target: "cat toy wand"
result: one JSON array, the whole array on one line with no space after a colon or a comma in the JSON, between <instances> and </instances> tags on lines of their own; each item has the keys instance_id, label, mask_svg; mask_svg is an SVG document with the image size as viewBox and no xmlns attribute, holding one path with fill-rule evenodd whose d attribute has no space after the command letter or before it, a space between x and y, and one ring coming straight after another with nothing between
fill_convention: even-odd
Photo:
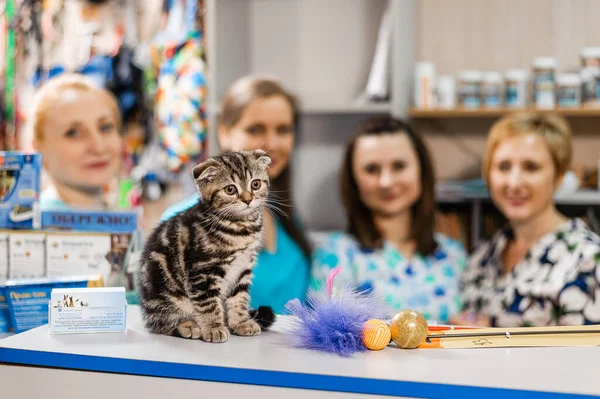
<instances>
[{"instance_id":1,"label":"cat toy wand","mask_svg":"<svg viewBox=\"0 0 600 399\"><path fill-rule=\"evenodd\" d=\"M403 349L454 348L546 347L571 346L600 346L600 325L498 328L482 328L475 326L429 326L424 316L417 311L409 309L401 310L390 319L386 319L386 311L379 309L378 302L370 295L356 291L356 287L349 285L339 285L337 294L333 295L334 278L342 269L338 267L329 272L326 282L327 292L319 296L313 293L309 296L308 305L304 305L298 300L291 300L286 306L290 313L290 322L285 332L289 343L295 347L346 356L365 350L384 350L392 341L398 347Z\"/></svg>"},{"instance_id":2,"label":"cat toy wand","mask_svg":"<svg viewBox=\"0 0 600 399\"><path fill-rule=\"evenodd\" d=\"M600 346L600 325L587 325L585 326L562 326L540 327L492 328L482 328L462 330L438 331L430 331L425 339L417 348L450 348L454 349L465 348L532 347L582 346Z\"/></svg>"},{"instance_id":3,"label":"cat toy wand","mask_svg":"<svg viewBox=\"0 0 600 399\"><path fill-rule=\"evenodd\" d=\"M428 326L426 320L419 312L412 310L403 310L395 315L389 323L391 338L399 348L410 349L447 348L451 349L517 347L600 346L600 325L569 326L529 327L501 328L483 328L467 326Z\"/></svg>"}]
</instances>

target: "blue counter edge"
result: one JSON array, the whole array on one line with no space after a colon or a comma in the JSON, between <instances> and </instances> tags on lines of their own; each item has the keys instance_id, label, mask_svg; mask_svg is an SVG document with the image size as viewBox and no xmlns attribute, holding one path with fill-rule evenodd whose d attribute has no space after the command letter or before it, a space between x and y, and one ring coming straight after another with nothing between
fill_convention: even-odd
<instances>
[{"instance_id":1,"label":"blue counter edge","mask_svg":"<svg viewBox=\"0 0 600 399\"><path fill-rule=\"evenodd\" d=\"M267 370L247 369L154 361L38 351L0 347L0 363L59 368L75 370L194 380L267 386L277 387L391 396L402 396L437 399L448 398L478 398L494 399L506 398L517 399L558 398L562 399L573 398L600 398L600 396L510 389L391 380L312 374Z\"/></svg>"}]
</instances>

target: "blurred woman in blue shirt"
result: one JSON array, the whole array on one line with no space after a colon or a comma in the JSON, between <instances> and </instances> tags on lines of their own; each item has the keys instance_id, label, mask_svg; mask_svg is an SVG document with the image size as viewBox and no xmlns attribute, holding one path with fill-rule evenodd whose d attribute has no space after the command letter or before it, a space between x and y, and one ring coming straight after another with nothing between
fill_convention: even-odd
<instances>
[{"instance_id":1,"label":"blurred woman in blue shirt","mask_svg":"<svg viewBox=\"0 0 600 399\"><path fill-rule=\"evenodd\" d=\"M270 208L277 208L276 214L265 209L264 218L264 244L253 272L254 276L250 292L251 308L263 305L271 306L276 313L280 313L288 301L296 298L303 300L307 290L310 273L310 247L293 209L290 179L291 175L289 162L294 144L299 113L297 99L283 87L277 80L249 76L240 79L234 83L225 96L219 113L218 138L220 149L227 151L240 151L260 148L266 151L272 160L269 170L271 181ZM160 219L164 220L190 207L199 200L199 196L195 195L167 209Z\"/></svg>"}]
</instances>

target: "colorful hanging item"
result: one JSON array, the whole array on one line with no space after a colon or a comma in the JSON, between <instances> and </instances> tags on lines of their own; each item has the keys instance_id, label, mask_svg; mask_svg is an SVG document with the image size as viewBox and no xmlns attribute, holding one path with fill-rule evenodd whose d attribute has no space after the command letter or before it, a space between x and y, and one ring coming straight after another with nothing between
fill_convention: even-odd
<instances>
[{"instance_id":1,"label":"colorful hanging item","mask_svg":"<svg viewBox=\"0 0 600 399\"><path fill-rule=\"evenodd\" d=\"M12 25L16 12L16 4L15 0L6 0L4 13L7 22L6 39L6 49L5 54L6 60L4 82L5 135L4 150L12 150L16 149L16 111L15 106L16 102L15 85L15 81L16 77L15 72L16 45L15 30Z\"/></svg>"},{"instance_id":2,"label":"colorful hanging item","mask_svg":"<svg viewBox=\"0 0 600 399\"><path fill-rule=\"evenodd\" d=\"M189 162L198 159L203 154L206 138L207 125L206 118L206 85L205 74L206 68L204 60L201 32L195 27L196 9L195 0L175 0L169 11L169 18L184 20L182 32L180 23L177 31L173 29L172 20L163 35L159 37L161 61L158 71L155 111L160 143L166 151L168 169L175 173L180 172L183 166Z\"/></svg>"}]
</instances>

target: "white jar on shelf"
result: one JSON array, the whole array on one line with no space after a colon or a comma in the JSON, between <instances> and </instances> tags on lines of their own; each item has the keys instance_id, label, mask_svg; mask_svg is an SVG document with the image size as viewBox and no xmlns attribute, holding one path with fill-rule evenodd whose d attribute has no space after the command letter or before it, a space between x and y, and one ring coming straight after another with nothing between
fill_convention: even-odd
<instances>
[{"instance_id":1,"label":"white jar on shelf","mask_svg":"<svg viewBox=\"0 0 600 399\"><path fill-rule=\"evenodd\" d=\"M504 102L506 107L511 108L524 108L527 103L527 71L524 69L519 69L515 68L506 70L504 75L505 81Z\"/></svg>"},{"instance_id":2,"label":"white jar on shelf","mask_svg":"<svg viewBox=\"0 0 600 399\"><path fill-rule=\"evenodd\" d=\"M490 108L499 108L502 104L502 78L500 73L495 71L491 71L483 73L483 87L482 85L483 101L485 107Z\"/></svg>"},{"instance_id":3,"label":"white jar on shelf","mask_svg":"<svg viewBox=\"0 0 600 399\"><path fill-rule=\"evenodd\" d=\"M557 103L559 107L570 107L568 108L579 107L581 104L581 79L579 75L574 73L557 74Z\"/></svg>"},{"instance_id":4,"label":"white jar on shelf","mask_svg":"<svg viewBox=\"0 0 600 399\"><path fill-rule=\"evenodd\" d=\"M459 106L465 108L480 108L482 104L482 93L483 73L478 70L461 70L458 75L458 86Z\"/></svg>"},{"instance_id":5,"label":"white jar on shelf","mask_svg":"<svg viewBox=\"0 0 600 399\"><path fill-rule=\"evenodd\" d=\"M557 62L555 58L551 57L538 57L533 60L532 66L533 68L533 103L537 108L548 109L556 107L556 76Z\"/></svg>"},{"instance_id":6,"label":"white jar on shelf","mask_svg":"<svg viewBox=\"0 0 600 399\"><path fill-rule=\"evenodd\" d=\"M450 75L442 75L437 78L437 98L436 103L439 108L448 109L452 109L456 107L456 93L455 80L454 76Z\"/></svg>"},{"instance_id":7,"label":"white jar on shelf","mask_svg":"<svg viewBox=\"0 0 600 399\"><path fill-rule=\"evenodd\" d=\"M416 63L414 74L414 96L413 103L416 108L434 108L435 106L434 96L435 86L435 80L436 70L435 66L432 62L424 61Z\"/></svg>"},{"instance_id":8,"label":"white jar on shelf","mask_svg":"<svg viewBox=\"0 0 600 399\"><path fill-rule=\"evenodd\" d=\"M593 67L600 68L600 47L583 47L580 53L581 63L581 67Z\"/></svg>"}]
</instances>

